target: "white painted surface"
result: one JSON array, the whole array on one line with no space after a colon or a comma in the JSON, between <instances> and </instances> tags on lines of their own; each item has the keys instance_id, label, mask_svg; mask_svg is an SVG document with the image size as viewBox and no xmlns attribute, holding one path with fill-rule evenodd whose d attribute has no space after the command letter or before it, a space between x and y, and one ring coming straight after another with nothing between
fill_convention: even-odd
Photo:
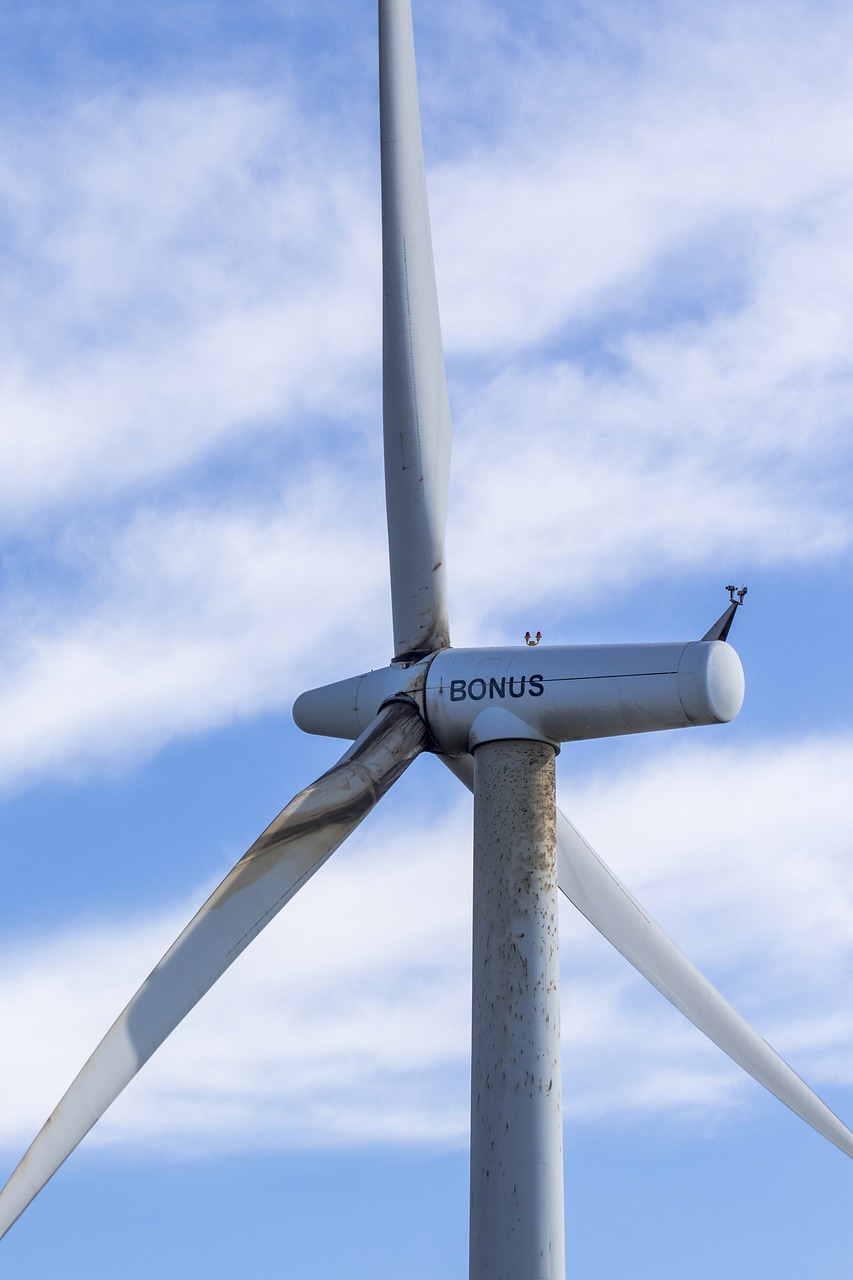
<instances>
[{"instance_id":1,"label":"white painted surface","mask_svg":"<svg viewBox=\"0 0 853 1280\"><path fill-rule=\"evenodd\" d=\"M472 1082L470 1279L475 1280L565 1280L565 1260L561 1094L556 829L554 750L545 743L510 741L484 744L475 753L474 896L472 1023Z\"/></svg>"},{"instance_id":2,"label":"white painted surface","mask_svg":"<svg viewBox=\"0 0 853 1280\"><path fill-rule=\"evenodd\" d=\"M450 461L451 428L424 171L411 10L408 0L380 0L379 15L383 284L383 407L386 493L395 656L427 654L450 643L444 546Z\"/></svg>"},{"instance_id":3,"label":"white painted surface","mask_svg":"<svg viewBox=\"0 0 853 1280\"><path fill-rule=\"evenodd\" d=\"M488 737L529 736L552 743L727 722L739 712L744 692L743 670L736 652L726 642L694 642L647 644L445 649L411 668L384 668L303 693L294 704L294 720L307 732L354 738L372 721L384 701L398 691L423 688L423 708L432 736L450 755L465 752ZM505 732L498 717L492 730L481 719L473 740L474 725L485 711L504 710L529 728L515 735Z\"/></svg>"}]
</instances>

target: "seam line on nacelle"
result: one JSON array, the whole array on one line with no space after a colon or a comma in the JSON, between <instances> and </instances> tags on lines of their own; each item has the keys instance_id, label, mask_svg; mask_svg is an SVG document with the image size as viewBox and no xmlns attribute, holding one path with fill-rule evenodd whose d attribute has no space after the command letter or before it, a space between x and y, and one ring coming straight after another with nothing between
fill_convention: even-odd
<instances>
[{"instance_id":1,"label":"seam line on nacelle","mask_svg":"<svg viewBox=\"0 0 853 1280\"><path fill-rule=\"evenodd\" d=\"M677 675L679 671L675 670L629 672L620 671L608 674L554 677L543 676L544 683L558 683L605 679L634 678L648 676Z\"/></svg>"}]
</instances>

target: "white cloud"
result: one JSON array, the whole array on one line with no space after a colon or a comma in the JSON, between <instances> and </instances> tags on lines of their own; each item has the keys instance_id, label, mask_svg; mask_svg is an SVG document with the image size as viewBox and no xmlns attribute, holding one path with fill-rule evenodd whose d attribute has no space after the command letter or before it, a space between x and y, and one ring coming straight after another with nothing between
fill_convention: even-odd
<instances>
[{"instance_id":1,"label":"white cloud","mask_svg":"<svg viewBox=\"0 0 853 1280\"><path fill-rule=\"evenodd\" d=\"M683 573L718 565L792 565L831 559L851 544L844 475L846 445L830 441L843 424L832 385L808 395L801 386L785 396L727 389L699 343L685 342L683 351L658 352L660 376L630 373L622 380L581 373L565 364L503 373L463 414L456 453L449 554L455 599L462 602L468 643L476 643L484 620L500 618L515 601L546 602L553 608L570 595L585 612L617 589L677 570ZM789 431L793 403L802 405L807 421L830 409L823 450L795 424Z\"/></svg>"},{"instance_id":2,"label":"white cloud","mask_svg":"<svg viewBox=\"0 0 853 1280\"><path fill-rule=\"evenodd\" d=\"M93 501L179 469L218 448L239 429L245 436L273 419L281 437L323 413L365 403L364 368L378 347L377 200L363 190L358 146L328 134L287 99L220 89L99 101L79 107L66 122L41 122L27 139L10 139L21 178L12 183L10 218L16 250L1 290L9 341L1 372L6 428L0 437L0 475L7 523L47 504Z\"/></svg>"},{"instance_id":3,"label":"white cloud","mask_svg":"<svg viewBox=\"0 0 853 1280\"><path fill-rule=\"evenodd\" d=\"M603 44L626 45L635 61L613 59L600 67L573 24L564 25L547 51L526 45L503 56L512 96L490 138L473 137L464 151L431 175L440 276L447 295L446 324L453 347L488 351L537 340L567 320L636 304L654 271L695 245L706 250L696 283L720 284L734 265L749 276L757 235L777 227L805 232L820 218L821 203L849 189L849 83L845 56L850 28L849 15L839 13L816 28L811 12L790 7L777 33L733 6L708 15L668 5L653 33L620 9L608 30L604 16ZM458 88L454 100L466 121L477 108L476 90L461 104Z\"/></svg>"},{"instance_id":4,"label":"white cloud","mask_svg":"<svg viewBox=\"0 0 853 1280\"><path fill-rule=\"evenodd\" d=\"M466 1134L470 939L470 805L462 798L441 818L417 800L414 815L394 800L314 879L205 1000L140 1076L98 1131L101 1141L209 1146L332 1144L375 1141L464 1142ZM853 752L847 739L748 752L699 750L660 758L636 777L628 772L575 787L571 813L642 903L814 1086L852 1086L853 1024L842 998L852 961L853 874L848 853L853 837L853 811L844 788ZM729 1110L748 1106L753 1084L653 993L565 903L562 932L567 1113L580 1117L662 1118L721 1123ZM128 919L5 950L0 1006L17 1048L2 1064L7 1142L20 1141L39 1123L97 1038L191 912L183 903L156 920Z\"/></svg>"},{"instance_id":5,"label":"white cloud","mask_svg":"<svg viewBox=\"0 0 853 1280\"><path fill-rule=\"evenodd\" d=\"M776 565L831 559L851 544L847 491L853 314L849 115L851 106L845 54L850 17L833 10L816 29L811 15L790 6L778 30L732 6L709 15L664 5L653 38L619 8L619 31L634 60L600 70L574 25L569 48L505 53L517 111L486 139L476 136L431 174L437 260L457 424L450 556L457 601L464 601L466 636L506 612L508 601L581 593L586 607L614 587L677 568L683 572L717 563ZM604 39L617 42L613 13L603 12Z\"/></svg>"},{"instance_id":6,"label":"white cloud","mask_svg":"<svg viewBox=\"0 0 853 1280\"><path fill-rule=\"evenodd\" d=\"M285 88L142 85L133 95L96 98L17 134L8 122L3 177L14 249L0 291L9 343L0 376L6 391L0 467L11 579L3 598L5 707L13 727L1 775L32 775L109 758L120 735L130 754L280 700L296 678L314 683L385 659L384 548L380 538L378 197L374 146L360 114L334 125L301 105L298 78ZM848 413L851 364L849 85L841 66L849 17L787 8L778 34L734 5L707 15L663 5L654 34L620 9L562 15L549 36L471 6L441 44L452 64L475 34L484 69L446 99L428 84L442 69L423 58L428 128L440 134L440 159L430 172L437 256L457 424L449 555L454 639L475 644L517 607L583 600L585 610L613 591L669 572L827 561L850 546ZM333 652L355 610L364 621L338 669L302 667L302 655ZM98 555L78 546L98 528ZM281 657L271 655L273 632L284 637ZM273 491L288 514L272 517Z\"/></svg>"},{"instance_id":7,"label":"white cloud","mask_svg":"<svg viewBox=\"0 0 853 1280\"><path fill-rule=\"evenodd\" d=\"M612 783L606 778L590 781L572 804L573 816L632 890L700 966L713 965L721 983L734 977L747 997L771 1011L774 1018L824 1017L824 1002L853 961L853 871L848 853L853 845L853 815L849 787L853 748L848 738L814 739L796 743L769 742L750 751L712 750L683 742L658 753L650 763L620 780L618 804L614 806Z\"/></svg>"},{"instance_id":8,"label":"white cloud","mask_svg":"<svg viewBox=\"0 0 853 1280\"><path fill-rule=\"evenodd\" d=\"M464 802L445 819L429 826L372 824L309 885L233 968L140 1076L101 1127L100 1136L169 1145L176 1134L204 1145L271 1145L381 1140L458 1141L467 1126L467 1071L464 1064L469 1022L467 984L470 949L469 895L457 891L471 877L458 846L470 819ZM4 1063L5 1141L28 1135L85 1057L143 977L188 918L193 908L183 905L160 920L86 928L7 959L0 988L4 1022L20 1035L21 1053ZM53 1048L44 1052L45 1034Z\"/></svg>"},{"instance_id":9,"label":"white cloud","mask_svg":"<svg viewBox=\"0 0 853 1280\"><path fill-rule=\"evenodd\" d=\"M16 136L9 122L2 171L12 247L0 290L7 345L0 481L9 544L0 654L0 782L9 787L46 774L85 773L286 701L297 689L384 661L388 628L378 455L379 276L375 150L357 118L328 127L278 90L142 87L134 97L97 100ZM706 13L660 5L654 31L619 7L578 14L553 45L494 20L476 37L486 53L447 96L424 84L439 159L430 174L437 260L457 425L450 558L455 640L475 642L519 599L595 599L675 566L686 574L717 560L793 566L849 548L850 267L848 15L789 6L772 23L735 5ZM442 825L422 814L423 836L389 819L369 856L359 847L318 877L146 1072L103 1128L103 1136L206 1142L362 1141L366 1136L462 1141L466 1118L467 880L457 861L469 844L463 807ZM640 775L586 784L569 806L583 831L679 942L814 1078L848 1086L852 1027L836 993L851 962L849 743L820 739L754 754L660 756ZM706 1117L746 1096L738 1076L565 910L567 1109L590 1116L690 1110ZM25 1136L190 911L170 907L162 919L83 929L9 955L3 985L4 1021L32 1056L2 1064L17 1139ZM472 32L476 5L453 17L447 75Z\"/></svg>"},{"instance_id":10,"label":"white cloud","mask_svg":"<svg viewBox=\"0 0 853 1280\"><path fill-rule=\"evenodd\" d=\"M305 684L365 669L387 633L387 607L380 565L385 555L381 524L368 520L363 497L346 497L336 485L325 480L296 487L282 504L244 510L199 505L172 511L141 511L126 528L102 538L100 528L79 530L66 564L87 583L81 599L61 587L29 608L26 587L13 599L0 688L0 781L8 787L41 774L75 775L155 751L172 736L197 732L285 703ZM332 526L316 512L338 508L340 520Z\"/></svg>"}]
</instances>

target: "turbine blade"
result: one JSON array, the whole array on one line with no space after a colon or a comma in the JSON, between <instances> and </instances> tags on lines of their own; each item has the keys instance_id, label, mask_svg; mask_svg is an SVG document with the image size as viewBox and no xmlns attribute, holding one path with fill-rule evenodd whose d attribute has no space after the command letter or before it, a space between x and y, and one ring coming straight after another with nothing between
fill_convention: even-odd
<instances>
[{"instance_id":1,"label":"turbine blade","mask_svg":"<svg viewBox=\"0 0 853 1280\"><path fill-rule=\"evenodd\" d=\"M0 1235L4 1234L146 1061L244 949L355 828L426 745L426 729L413 703L395 702L388 705L332 769L297 795L255 842L203 906L126 1007L79 1074L0 1193Z\"/></svg>"},{"instance_id":2,"label":"turbine blade","mask_svg":"<svg viewBox=\"0 0 853 1280\"><path fill-rule=\"evenodd\" d=\"M381 144L383 277L383 405L386 494L395 660L415 660L449 644L445 555L445 531L450 458L451 429L424 170L410 0L379 0L380 120Z\"/></svg>"},{"instance_id":3,"label":"turbine blade","mask_svg":"<svg viewBox=\"0 0 853 1280\"><path fill-rule=\"evenodd\" d=\"M558 873L560 889L600 933L653 985L701 1031L755 1079L828 1140L853 1158L853 1134L776 1052L726 1000L643 909L566 817L558 811Z\"/></svg>"},{"instance_id":4,"label":"turbine blade","mask_svg":"<svg viewBox=\"0 0 853 1280\"><path fill-rule=\"evenodd\" d=\"M558 869L559 887L586 919L659 991L702 1032L756 1080L842 1151L853 1158L853 1134L703 975L630 894L559 808L557 814ZM473 760L470 756L442 760L473 791Z\"/></svg>"}]
</instances>

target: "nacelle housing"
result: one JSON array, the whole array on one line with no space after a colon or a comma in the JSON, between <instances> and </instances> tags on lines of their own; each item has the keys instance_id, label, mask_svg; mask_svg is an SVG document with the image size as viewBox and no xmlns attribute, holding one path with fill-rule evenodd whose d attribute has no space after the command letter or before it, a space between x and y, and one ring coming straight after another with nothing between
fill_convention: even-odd
<instances>
[{"instance_id":1,"label":"nacelle housing","mask_svg":"<svg viewBox=\"0 0 853 1280\"><path fill-rule=\"evenodd\" d=\"M369 725L384 702L401 695L411 696L419 705L438 749L451 756L468 752L482 742L505 738L532 738L554 743L726 722L738 713L744 697L743 671L735 650L723 641L696 641L666 644L634 644L465 649L445 649L410 667L387 667L303 693L294 703L293 714L298 726L308 732L353 740Z\"/></svg>"}]
</instances>

